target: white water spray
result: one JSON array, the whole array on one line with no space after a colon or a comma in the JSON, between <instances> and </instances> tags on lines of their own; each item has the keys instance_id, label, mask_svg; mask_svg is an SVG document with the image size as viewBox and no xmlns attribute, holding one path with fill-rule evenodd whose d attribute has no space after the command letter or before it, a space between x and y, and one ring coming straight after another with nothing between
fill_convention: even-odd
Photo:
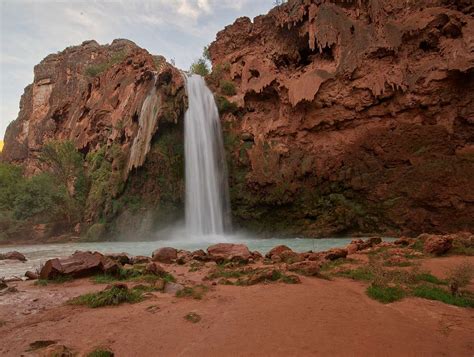
<instances>
[{"instance_id":1,"label":"white water spray","mask_svg":"<svg viewBox=\"0 0 474 357\"><path fill-rule=\"evenodd\" d=\"M217 107L212 93L206 85L204 79L198 75L185 76L189 106L185 115L184 130L185 151L186 199L185 207L186 227L188 232L193 235L217 235L225 233L230 227L230 209L225 156L221 126Z\"/></svg>"}]
</instances>

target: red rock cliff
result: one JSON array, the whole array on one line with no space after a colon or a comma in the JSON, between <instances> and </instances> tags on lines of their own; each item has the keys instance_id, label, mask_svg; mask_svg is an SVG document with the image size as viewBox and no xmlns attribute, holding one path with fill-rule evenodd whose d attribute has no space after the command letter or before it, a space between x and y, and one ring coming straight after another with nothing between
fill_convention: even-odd
<instances>
[{"instance_id":1,"label":"red rock cliff","mask_svg":"<svg viewBox=\"0 0 474 357\"><path fill-rule=\"evenodd\" d=\"M160 56L154 56L127 40L114 40L111 44L102 46L94 41L87 41L78 46L69 47L61 52L47 56L34 70L34 82L26 88L20 103L20 112L18 118L8 126L5 137L5 146L1 157L3 161L23 166L26 175L32 176L46 169L40 157L44 145L51 141L70 142L82 153L84 174L87 178L85 200L74 197L74 188L67 187L71 196L81 208L80 217L64 226L60 214L56 217L41 213L30 218L26 221L7 223L7 239L42 239L74 230L76 234L87 235L93 240L110 233L116 238L121 232L135 239L142 239L152 231L153 222L162 223L161 215L169 219L170 213L181 211L183 178L181 171L173 166L182 166L182 116L186 106L184 84L181 73ZM70 187L74 187L78 181L73 177ZM143 232L139 228L147 224ZM27 227L20 232L19 227Z\"/></svg>"},{"instance_id":2,"label":"red rock cliff","mask_svg":"<svg viewBox=\"0 0 474 357\"><path fill-rule=\"evenodd\" d=\"M241 18L220 32L210 48L215 74L209 78L220 94L239 106L224 116L227 147L231 153L230 164L232 207L236 220L245 226L264 231L285 232L289 234L318 235L370 232L400 233L443 232L474 229L474 64L474 8L469 1L430 0L414 1L373 0L361 1L291 0L251 22L248 18Z\"/></svg>"}]
</instances>

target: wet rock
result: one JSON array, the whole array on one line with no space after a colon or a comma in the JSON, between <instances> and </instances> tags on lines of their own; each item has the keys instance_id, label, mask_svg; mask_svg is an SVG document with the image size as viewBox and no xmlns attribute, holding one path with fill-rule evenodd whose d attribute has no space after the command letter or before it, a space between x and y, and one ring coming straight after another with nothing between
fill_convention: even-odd
<instances>
[{"instance_id":1,"label":"wet rock","mask_svg":"<svg viewBox=\"0 0 474 357\"><path fill-rule=\"evenodd\" d=\"M24 262L27 261L26 257L21 253L16 251L12 251L2 254L0 254L0 260L16 260Z\"/></svg>"},{"instance_id":2,"label":"wet rock","mask_svg":"<svg viewBox=\"0 0 474 357\"><path fill-rule=\"evenodd\" d=\"M302 261L304 262L299 262L288 265L288 270L294 272L300 273L304 275L311 276L316 276L319 272L321 267L321 263L317 261Z\"/></svg>"},{"instance_id":3,"label":"wet rock","mask_svg":"<svg viewBox=\"0 0 474 357\"><path fill-rule=\"evenodd\" d=\"M453 242L453 238L450 236L445 236L429 235L424 241L424 252L430 254L438 255L442 255L448 252L452 248Z\"/></svg>"},{"instance_id":4,"label":"wet rock","mask_svg":"<svg viewBox=\"0 0 474 357\"><path fill-rule=\"evenodd\" d=\"M242 244L221 243L208 247L207 251L209 255L213 260L217 262L230 261L243 262L247 262L251 255L251 254L247 246Z\"/></svg>"},{"instance_id":5,"label":"wet rock","mask_svg":"<svg viewBox=\"0 0 474 357\"><path fill-rule=\"evenodd\" d=\"M332 261L337 259L344 258L348 255L348 250L343 248L333 248L323 253L323 255L324 259Z\"/></svg>"},{"instance_id":6,"label":"wet rock","mask_svg":"<svg viewBox=\"0 0 474 357\"><path fill-rule=\"evenodd\" d=\"M25 278L26 277L31 280L35 280L39 278L39 275L36 273L31 271L27 271L25 274Z\"/></svg>"},{"instance_id":7,"label":"wet rock","mask_svg":"<svg viewBox=\"0 0 474 357\"><path fill-rule=\"evenodd\" d=\"M70 276L75 278L93 275L99 273L103 273L114 274L119 270L120 266L119 264L111 259L106 257L99 253L83 252L77 252L68 258L62 259L49 259L42 268L40 274L40 279L53 279L59 276Z\"/></svg>"},{"instance_id":8,"label":"wet rock","mask_svg":"<svg viewBox=\"0 0 474 357\"><path fill-rule=\"evenodd\" d=\"M166 282L164 289L164 293L172 294L174 295L178 292L184 289L184 286L180 284L171 282Z\"/></svg>"},{"instance_id":9,"label":"wet rock","mask_svg":"<svg viewBox=\"0 0 474 357\"><path fill-rule=\"evenodd\" d=\"M177 259L177 250L174 248L168 247L164 247L158 249L153 252L152 256L152 260L167 264L170 264Z\"/></svg>"}]
</instances>

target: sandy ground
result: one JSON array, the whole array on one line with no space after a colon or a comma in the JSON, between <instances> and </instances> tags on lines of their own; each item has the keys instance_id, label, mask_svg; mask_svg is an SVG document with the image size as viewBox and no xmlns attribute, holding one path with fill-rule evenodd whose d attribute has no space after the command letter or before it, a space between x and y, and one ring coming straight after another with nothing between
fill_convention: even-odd
<instances>
[{"instance_id":1,"label":"sandy ground","mask_svg":"<svg viewBox=\"0 0 474 357\"><path fill-rule=\"evenodd\" d=\"M202 300L179 298L163 293L153 293L152 297L138 304L95 309L65 305L67 299L84 293L103 289L105 285L94 285L87 279L43 287L36 286L31 282L17 283L19 293L0 296L0 321L4 321L4 326L0 328L0 356L35 355L25 352L31 342L38 340L54 340L73 349L83 355L98 347L108 347L118 356L467 356L474 356L474 309L461 308L419 298L406 298L398 302L384 305L367 297L364 283L343 279L331 281L315 278L302 278L302 284L292 285L275 283L245 287L214 285ZM422 266L441 276L461 259L474 262L474 258L449 257L423 260ZM188 274L184 267L172 267L179 281L202 279L202 272ZM191 323L183 317L190 312L195 312L203 318L199 323Z\"/></svg>"}]
</instances>

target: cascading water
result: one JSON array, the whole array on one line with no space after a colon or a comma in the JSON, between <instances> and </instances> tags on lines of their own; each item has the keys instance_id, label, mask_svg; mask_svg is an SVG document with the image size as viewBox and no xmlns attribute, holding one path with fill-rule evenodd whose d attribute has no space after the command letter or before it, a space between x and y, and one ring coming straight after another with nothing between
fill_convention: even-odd
<instances>
[{"instance_id":1,"label":"cascading water","mask_svg":"<svg viewBox=\"0 0 474 357\"><path fill-rule=\"evenodd\" d=\"M131 148L129 161L128 164L128 171L130 171L134 168L138 168L144 163L146 156L150 149L152 138L156 130L157 120L158 119L157 112L159 108L159 97L157 94L155 83L156 83L156 76L153 85L143 103L139 118L139 126L138 131Z\"/></svg>"},{"instance_id":2,"label":"cascading water","mask_svg":"<svg viewBox=\"0 0 474 357\"><path fill-rule=\"evenodd\" d=\"M206 85L204 79L198 75L191 75L185 77L189 105L185 117L184 128L185 153L186 205L185 209L186 227L189 234L194 235L217 235L225 233L230 227L230 210L225 155L222 136L222 132L217 107L212 93Z\"/></svg>"}]
</instances>

